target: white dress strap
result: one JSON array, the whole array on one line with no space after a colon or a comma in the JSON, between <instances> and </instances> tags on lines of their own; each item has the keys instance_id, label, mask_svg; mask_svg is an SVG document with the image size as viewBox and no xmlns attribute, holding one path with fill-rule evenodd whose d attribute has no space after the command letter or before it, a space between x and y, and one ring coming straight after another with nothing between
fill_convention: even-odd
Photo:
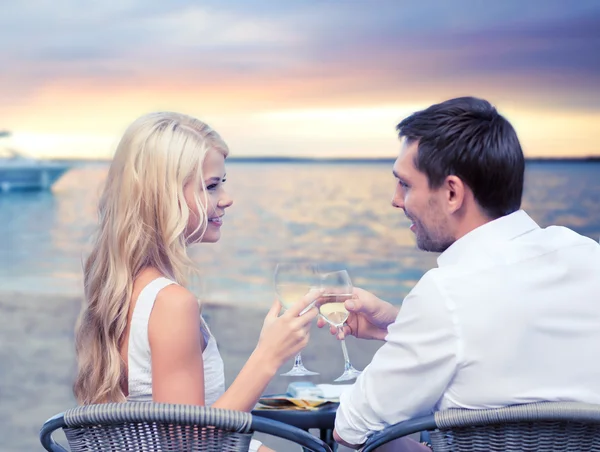
<instances>
[{"instance_id":1,"label":"white dress strap","mask_svg":"<svg viewBox=\"0 0 600 452\"><path fill-rule=\"evenodd\" d=\"M144 287L139 294L133 314L133 318L149 320L157 295L162 289L172 284L177 284L173 281L164 277L160 277L153 280Z\"/></svg>"}]
</instances>

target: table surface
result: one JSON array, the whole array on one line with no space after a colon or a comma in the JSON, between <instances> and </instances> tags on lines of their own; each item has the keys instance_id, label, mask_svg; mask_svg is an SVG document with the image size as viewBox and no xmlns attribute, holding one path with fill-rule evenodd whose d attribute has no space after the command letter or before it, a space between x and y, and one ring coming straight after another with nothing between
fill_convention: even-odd
<instances>
[{"instance_id":1,"label":"table surface","mask_svg":"<svg viewBox=\"0 0 600 452\"><path fill-rule=\"evenodd\" d=\"M329 445L333 451L337 451L337 445L333 439L333 432L336 413L339 403L328 403L318 409L312 410L261 409L252 411L252 414L282 422L296 427L306 431L310 429L320 429L319 438Z\"/></svg>"},{"instance_id":2,"label":"table surface","mask_svg":"<svg viewBox=\"0 0 600 452\"><path fill-rule=\"evenodd\" d=\"M338 403L329 403L318 409L314 410L297 410L275 409L265 409L253 410L252 414L286 423L297 427L306 430L313 428L333 430L335 421L336 411L339 405Z\"/></svg>"}]
</instances>

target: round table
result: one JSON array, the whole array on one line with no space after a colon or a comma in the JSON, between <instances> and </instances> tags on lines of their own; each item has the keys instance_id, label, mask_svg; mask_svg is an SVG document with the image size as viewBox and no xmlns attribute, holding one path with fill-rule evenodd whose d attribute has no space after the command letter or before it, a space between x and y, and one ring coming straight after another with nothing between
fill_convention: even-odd
<instances>
[{"instance_id":1,"label":"round table","mask_svg":"<svg viewBox=\"0 0 600 452\"><path fill-rule=\"evenodd\" d=\"M338 403L328 403L321 408L314 410L303 410L267 409L253 410L251 414L275 420L297 427L306 431L310 429L319 429L320 433L320 439L327 443L334 451L338 448L333 438L333 433L336 411L339 405Z\"/></svg>"}]
</instances>

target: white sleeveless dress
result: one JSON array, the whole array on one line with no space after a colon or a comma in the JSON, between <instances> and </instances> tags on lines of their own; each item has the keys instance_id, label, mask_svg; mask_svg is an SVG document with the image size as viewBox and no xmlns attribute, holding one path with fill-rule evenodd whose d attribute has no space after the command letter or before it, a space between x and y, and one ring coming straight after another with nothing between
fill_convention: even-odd
<instances>
[{"instance_id":1,"label":"white sleeveless dress","mask_svg":"<svg viewBox=\"0 0 600 452\"><path fill-rule=\"evenodd\" d=\"M128 401L152 401L152 389L151 356L148 335L148 323L157 295L164 287L176 283L166 278L162 277L152 281L142 289L138 297L131 321L128 349ZM201 318L201 329L206 347L203 352L205 395L205 406L211 406L225 391L224 365L215 340L203 318ZM253 439L249 451L256 452L261 443Z\"/></svg>"}]
</instances>

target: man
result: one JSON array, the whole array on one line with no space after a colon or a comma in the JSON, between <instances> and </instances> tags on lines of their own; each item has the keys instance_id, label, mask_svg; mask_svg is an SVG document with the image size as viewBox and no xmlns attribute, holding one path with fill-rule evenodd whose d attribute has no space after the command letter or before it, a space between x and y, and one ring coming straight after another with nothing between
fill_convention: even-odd
<instances>
[{"instance_id":1,"label":"man","mask_svg":"<svg viewBox=\"0 0 600 452\"><path fill-rule=\"evenodd\" d=\"M596 358L600 345L600 244L563 227L540 228L521 208L525 160L514 127L486 101L474 98L457 98L432 106L403 120L397 127L402 143L393 171L398 183L391 205L405 212L420 249L440 253L438 267L427 272L405 299L401 310L358 288L353 299L345 301L350 314L345 333L368 339L386 340L352 388L343 394L336 418L335 440L356 449L374 432L401 421L449 408L488 408L539 401L571 400L600 404L600 364ZM400 450L416 450L422 446L404 439L399 444Z\"/></svg>"}]
</instances>

